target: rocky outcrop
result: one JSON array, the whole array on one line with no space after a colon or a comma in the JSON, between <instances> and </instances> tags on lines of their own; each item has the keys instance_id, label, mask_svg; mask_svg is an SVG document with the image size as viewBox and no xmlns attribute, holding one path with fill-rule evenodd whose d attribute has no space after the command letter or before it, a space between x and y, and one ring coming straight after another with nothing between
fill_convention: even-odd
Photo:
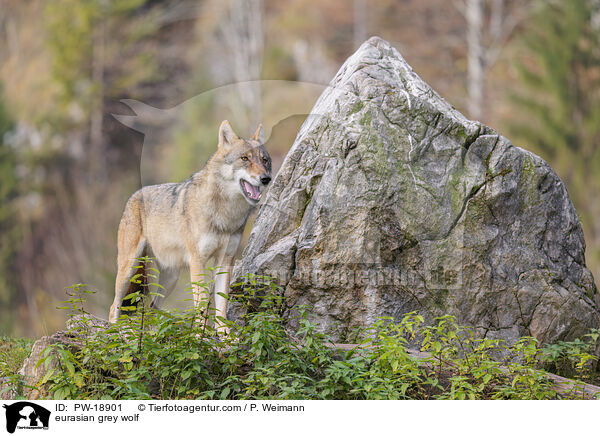
<instances>
[{"instance_id":1,"label":"rocky outcrop","mask_svg":"<svg viewBox=\"0 0 600 436\"><path fill-rule=\"evenodd\" d=\"M345 62L303 125L260 210L245 251L233 274L239 281L245 273L275 276L284 289L291 319L298 305L309 305L314 321L338 341L346 341L356 327L367 326L381 316L401 317L405 312L418 311L428 320L446 314L455 315L462 324L474 326L478 335L511 340L526 334L547 342L576 337L599 325L598 293L584 259L584 238L579 220L562 181L541 158L514 145L489 127L465 118L418 77L398 52L386 42L374 36ZM235 317L240 308L233 305L229 317Z\"/></svg>"}]
</instances>

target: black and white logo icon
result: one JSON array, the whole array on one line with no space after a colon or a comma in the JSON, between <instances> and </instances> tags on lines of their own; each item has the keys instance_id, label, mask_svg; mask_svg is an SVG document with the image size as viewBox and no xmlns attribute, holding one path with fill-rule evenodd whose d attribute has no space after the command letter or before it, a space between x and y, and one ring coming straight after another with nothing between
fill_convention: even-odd
<instances>
[{"instance_id":1,"label":"black and white logo icon","mask_svg":"<svg viewBox=\"0 0 600 436\"><path fill-rule=\"evenodd\" d=\"M16 429L48 429L50 416L50 411L39 405L26 401L22 401L7 405L2 405L6 410L6 428L9 433L14 433Z\"/></svg>"}]
</instances>

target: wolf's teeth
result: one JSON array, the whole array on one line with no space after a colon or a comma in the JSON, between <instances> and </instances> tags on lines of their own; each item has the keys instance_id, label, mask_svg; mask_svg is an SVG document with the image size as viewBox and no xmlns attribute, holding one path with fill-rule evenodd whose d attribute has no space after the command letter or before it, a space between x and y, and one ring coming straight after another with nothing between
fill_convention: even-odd
<instances>
[{"instance_id":1,"label":"wolf's teeth","mask_svg":"<svg viewBox=\"0 0 600 436\"><path fill-rule=\"evenodd\" d=\"M247 180L242 179L241 182L242 187L244 192L247 197L257 202L260 198L261 193L259 189L255 186L246 181Z\"/></svg>"}]
</instances>

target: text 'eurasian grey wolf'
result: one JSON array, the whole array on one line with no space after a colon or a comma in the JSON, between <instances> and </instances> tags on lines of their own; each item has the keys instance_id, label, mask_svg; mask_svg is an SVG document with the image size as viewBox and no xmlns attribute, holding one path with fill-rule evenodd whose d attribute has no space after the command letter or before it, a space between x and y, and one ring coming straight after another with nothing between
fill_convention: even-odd
<instances>
[{"instance_id":1,"label":"text 'eurasian grey wolf'","mask_svg":"<svg viewBox=\"0 0 600 436\"><path fill-rule=\"evenodd\" d=\"M263 145L264 141L263 129L261 124L252 138L247 140L237 137L228 121L223 121L219 129L218 148L203 169L181 183L169 183L143 187L132 195L127 202L118 230L118 270L116 280L114 301L110 309L109 320L113 323L119 318L123 299L129 292L131 278L136 272L137 259L146 256L153 258L159 270L160 293L166 297L172 290L182 270L189 266L192 282L200 281L209 260L214 258L216 270L214 293L214 302L217 315L225 318L232 265L248 216L260 199L262 191L271 180L271 158ZM210 300L210 295L198 285L193 285L193 300L196 307ZM163 297L155 296L150 306L157 307ZM220 325L219 330L226 331L225 327Z\"/></svg>"}]
</instances>

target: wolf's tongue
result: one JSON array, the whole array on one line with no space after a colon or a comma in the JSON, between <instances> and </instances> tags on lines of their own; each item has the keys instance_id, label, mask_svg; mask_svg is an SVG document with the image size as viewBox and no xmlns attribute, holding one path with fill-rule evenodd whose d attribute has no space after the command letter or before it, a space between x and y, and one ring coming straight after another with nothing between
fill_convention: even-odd
<instances>
[{"instance_id":1,"label":"wolf's tongue","mask_svg":"<svg viewBox=\"0 0 600 436\"><path fill-rule=\"evenodd\" d=\"M260 193L257 187L254 186L244 180L244 186L249 195L250 198L254 200L258 200L260 196Z\"/></svg>"}]
</instances>

